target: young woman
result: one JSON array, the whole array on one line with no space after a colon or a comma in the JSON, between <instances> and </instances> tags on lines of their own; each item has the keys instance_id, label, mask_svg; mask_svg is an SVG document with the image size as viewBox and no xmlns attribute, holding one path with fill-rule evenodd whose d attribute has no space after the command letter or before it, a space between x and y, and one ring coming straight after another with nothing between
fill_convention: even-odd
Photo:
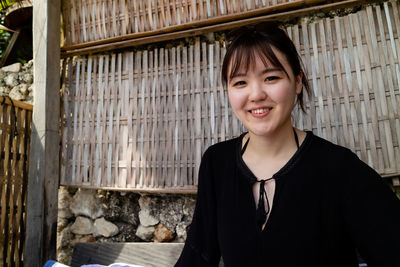
<instances>
[{"instance_id":1,"label":"young woman","mask_svg":"<svg viewBox=\"0 0 400 267\"><path fill-rule=\"evenodd\" d=\"M309 93L310 89L298 54L293 44L284 31L272 22L244 27L235 31L224 60L222 70L222 82L227 89L232 110L248 131L237 138L213 145L204 153L200 168L197 204L184 249L176 266L218 266L221 254L226 267L268 266L272 267L287 266L305 267L318 266L357 267L357 251L370 266L400 266L400 202L378 174L348 149L335 145L308 132L292 127L291 113L297 103L304 112L303 93Z\"/></svg>"}]
</instances>

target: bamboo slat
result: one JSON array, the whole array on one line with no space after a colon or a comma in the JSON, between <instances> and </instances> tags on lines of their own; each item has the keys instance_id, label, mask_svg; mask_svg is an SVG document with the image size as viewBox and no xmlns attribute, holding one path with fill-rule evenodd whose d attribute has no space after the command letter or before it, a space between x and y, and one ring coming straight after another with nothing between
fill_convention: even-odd
<instances>
[{"instance_id":1,"label":"bamboo slat","mask_svg":"<svg viewBox=\"0 0 400 267\"><path fill-rule=\"evenodd\" d=\"M10 100L0 96L0 226L2 230L0 233L0 266L23 266L23 253L25 234L25 230L27 179L30 133L32 110L32 106L16 101L12 104Z\"/></svg>"},{"instance_id":2,"label":"bamboo slat","mask_svg":"<svg viewBox=\"0 0 400 267\"><path fill-rule=\"evenodd\" d=\"M288 0L277 1L269 0L264 1L252 0L247 1L247 5L237 4L233 9L231 1L218 0L214 1L208 0L205 1L201 0L194 1L182 0L158 0L154 1L146 0L134 0L118 1L96 0L87 1L79 0L63 0L63 8L64 26L66 34L66 41L67 45L79 44L96 41L109 38L122 37L129 34L160 30L164 31L177 26L181 28L186 26L190 28L195 23L206 23L207 20L214 19L223 19L225 16L227 21L233 16L245 17L255 12L256 15L274 12L277 10L283 10L301 6L305 6L328 1L318 0L296 0L292 1Z\"/></svg>"},{"instance_id":3,"label":"bamboo slat","mask_svg":"<svg viewBox=\"0 0 400 267\"><path fill-rule=\"evenodd\" d=\"M209 145L237 136L245 130L230 110L227 94L220 81L220 71L226 45L223 40L209 41L196 37L187 44L115 53L102 55L80 56L70 60L65 88L71 96L64 98L66 124L63 133L70 135L63 146L64 163L70 171L70 177L62 177L62 184L95 188L175 192L195 190L197 183L197 174L202 153ZM293 115L294 124L301 129L312 130L315 134L351 149L364 161L384 176L395 176L400 174L400 90L399 55L400 51L399 26L399 5L394 0L381 5L369 6L355 13L340 17L326 18L310 22L304 19L298 24L285 28L299 50L308 73L307 77L312 86L312 97L306 99L306 116L295 108ZM238 2L204 1L197 4L196 9L203 3L203 13L194 13L191 2L185 2L187 12L177 7L174 13L184 22L183 16L191 15L186 21L208 15L208 4L213 15L215 3L225 11L256 7L264 3L260 1L253 5L245 6ZM157 23L172 23L173 10L166 8L172 4L167 1L159 1L158 6L164 13ZM143 17L143 9L137 9L138 17Z\"/></svg>"}]
</instances>

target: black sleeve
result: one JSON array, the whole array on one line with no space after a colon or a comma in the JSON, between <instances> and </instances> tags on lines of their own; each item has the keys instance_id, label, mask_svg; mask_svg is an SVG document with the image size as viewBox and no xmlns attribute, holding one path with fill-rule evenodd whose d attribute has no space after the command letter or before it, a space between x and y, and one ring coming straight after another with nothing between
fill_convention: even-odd
<instances>
[{"instance_id":1,"label":"black sleeve","mask_svg":"<svg viewBox=\"0 0 400 267\"><path fill-rule=\"evenodd\" d=\"M354 243L362 257L370 267L378 266L381 267L400 267L400 201L390 188L376 172L366 164L359 159L354 153L348 151L346 159L347 172L343 186L344 190L343 199L343 205L344 219Z\"/></svg>"},{"instance_id":2,"label":"black sleeve","mask_svg":"<svg viewBox=\"0 0 400 267\"><path fill-rule=\"evenodd\" d=\"M199 267L218 266L220 258L220 252L217 239L217 228L216 224L217 218L217 211L215 195L214 178L212 174L212 163L210 159L210 148L204 154L200 165L198 191L196 205L191 225L189 226L188 235L182 252L175 266L178 267Z\"/></svg>"}]
</instances>

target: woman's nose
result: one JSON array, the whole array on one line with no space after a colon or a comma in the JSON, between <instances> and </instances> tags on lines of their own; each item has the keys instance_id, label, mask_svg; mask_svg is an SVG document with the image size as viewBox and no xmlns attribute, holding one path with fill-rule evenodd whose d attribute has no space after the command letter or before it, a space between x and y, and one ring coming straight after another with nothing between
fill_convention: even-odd
<instances>
[{"instance_id":1,"label":"woman's nose","mask_svg":"<svg viewBox=\"0 0 400 267\"><path fill-rule=\"evenodd\" d=\"M264 100L267 96L265 89L261 83L257 82L252 82L250 88L250 94L249 99L252 101L257 101Z\"/></svg>"}]
</instances>

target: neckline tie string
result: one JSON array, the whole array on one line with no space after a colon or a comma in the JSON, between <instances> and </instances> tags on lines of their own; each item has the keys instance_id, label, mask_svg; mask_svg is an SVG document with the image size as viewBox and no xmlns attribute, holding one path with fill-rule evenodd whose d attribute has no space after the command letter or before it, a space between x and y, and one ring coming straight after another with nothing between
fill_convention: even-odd
<instances>
[{"instance_id":1,"label":"neckline tie string","mask_svg":"<svg viewBox=\"0 0 400 267\"><path fill-rule=\"evenodd\" d=\"M253 181L253 185L258 182L260 183L258 204L256 210L256 222L258 227L262 230L262 226L263 226L267 219L267 217L270 212L270 205L268 197L265 188L265 183L269 181L270 180L275 179L275 177L270 177L270 178L258 180ZM294 137L297 147L298 150L300 146L298 136L294 128L293 127ZM249 137L246 142L241 151L241 155L243 155L246 149L250 139ZM267 207L265 207L265 202L267 203Z\"/></svg>"}]
</instances>

